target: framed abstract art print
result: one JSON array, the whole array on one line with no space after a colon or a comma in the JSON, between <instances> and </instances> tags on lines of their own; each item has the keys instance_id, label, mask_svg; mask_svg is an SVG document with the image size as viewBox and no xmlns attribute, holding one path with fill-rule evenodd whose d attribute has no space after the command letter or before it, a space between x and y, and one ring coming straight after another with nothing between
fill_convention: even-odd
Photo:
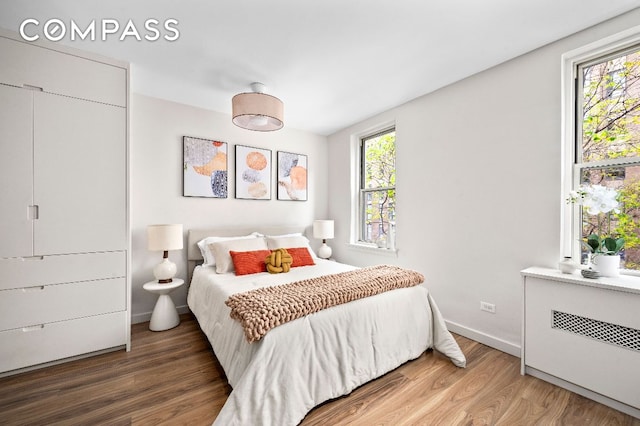
<instances>
[{"instance_id":1,"label":"framed abstract art print","mask_svg":"<svg viewBox=\"0 0 640 426\"><path fill-rule=\"evenodd\" d=\"M228 171L227 162L227 157L228 143L219 141L185 136L183 138L183 196L196 197L223 198L227 198Z\"/></svg>"},{"instance_id":2,"label":"framed abstract art print","mask_svg":"<svg viewBox=\"0 0 640 426\"><path fill-rule=\"evenodd\" d=\"M271 200L271 150L240 145L235 145L235 160L236 164L235 177L235 198L240 199Z\"/></svg>"},{"instance_id":3,"label":"framed abstract art print","mask_svg":"<svg viewBox=\"0 0 640 426\"><path fill-rule=\"evenodd\" d=\"M278 169L277 178L277 199L280 200L306 201L308 193L307 180L308 166L307 155L281 151L277 151L277 165Z\"/></svg>"}]
</instances>

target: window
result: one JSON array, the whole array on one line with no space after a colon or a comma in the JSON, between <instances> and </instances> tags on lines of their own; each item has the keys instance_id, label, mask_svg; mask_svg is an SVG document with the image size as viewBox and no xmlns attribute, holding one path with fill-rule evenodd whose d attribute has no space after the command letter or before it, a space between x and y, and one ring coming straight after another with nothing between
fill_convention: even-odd
<instances>
[{"instance_id":1,"label":"window","mask_svg":"<svg viewBox=\"0 0 640 426\"><path fill-rule=\"evenodd\" d=\"M625 238L625 251L621 252L624 268L640 271L640 44L613 53L608 52L596 58L577 64L577 77L575 111L575 130L571 185L574 190L583 185L598 185L617 190L621 213L609 215L590 215L578 208L574 209L573 230L577 244L574 248L574 253L579 252L582 261L587 255L584 246L577 247L590 234L607 235Z\"/></svg>"},{"instance_id":2,"label":"window","mask_svg":"<svg viewBox=\"0 0 640 426\"><path fill-rule=\"evenodd\" d=\"M382 248L395 248L396 202L396 148L395 127L364 137L360 139L359 152L359 175L358 238L359 242L373 243Z\"/></svg>"}]
</instances>

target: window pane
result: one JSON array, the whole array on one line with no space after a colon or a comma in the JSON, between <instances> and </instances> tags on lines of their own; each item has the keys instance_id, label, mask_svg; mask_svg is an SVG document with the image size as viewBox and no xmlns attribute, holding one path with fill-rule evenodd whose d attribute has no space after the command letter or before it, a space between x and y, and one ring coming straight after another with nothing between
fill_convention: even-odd
<instances>
[{"instance_id":1,"label":"window pane","mask_svg":"<svg viewBox=\"0 0 640 426\"><path fill-rule=\"evenodd\" d=\"M367 189L374 188L386 188L395 186L395 130L387 133L363 140L363 188Z\"/></svg>"},{"instance_id":2,"label":"window pane","mask_svg":"<svg viewBox=\"0 0 640 426\"><path fill-rule=\"evenodd\" d=\"M615 189L618 193L618 199L620 203L620 213L590 215L586 211L582 212L581 240L594 233L602 236L603 234L617 238L621 237L626 240L622 254L622 268L640 270L640 166L629 166L625 167L614 167L591 169L582 169L580 183L584 185L599 185ZM587 251L582 249L582 260L586 259Z\"/></svg>"},{"instance_id":3,"label":"window pane","mask_svg":"<svg viewBox=\"0 0 640 426\"><path fill-rule=\"evenodd\" d=\"M368 191L364 193L364 205L365 209L364 213L365 221L363 240L367 242L378 243L379 246L387 247L387 241L393 237L394 232L390 233L391 227L395 227L395 190L391 190Z\"/></svg>"},{"instance_id":4,"label":"window pane","mask_svg":"<svg viewBox=\"0 0 640 426\"><path fill-rule=\"evenodd\" d=\"M583 91L582 102L582 143L581 162L585 163L618 158L640 157L640 49L582 68Z\"/></svg>"}]
</instances>

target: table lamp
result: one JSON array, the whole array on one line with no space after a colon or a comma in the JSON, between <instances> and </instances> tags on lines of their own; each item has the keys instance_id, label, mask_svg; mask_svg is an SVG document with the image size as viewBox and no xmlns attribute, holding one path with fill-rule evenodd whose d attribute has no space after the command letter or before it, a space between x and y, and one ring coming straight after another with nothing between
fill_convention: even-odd
<instances>
[{"instance_id":1,"label":"table lamp","mask_svg":"<svg viewBox=\"0 0 640 426\"><path fill-rule=\"evenodd\" d=\"M154 268L153 272L155 277L159 283L170 283L176 274L177 269L175 264L168 259L168 250L179 250L183 248L183 229L182 224L160 224L158 225L151 225L147 227L148 246L148 250L153 251L163 251L163 260Z\"/></svg>"},{"instance_id":2,"label":"table lamp","mask_svg":"<svg viewBox=\"0 0 640 426\"><path fill-rule=\"evenodd\" d=\"M322 239L322 245L318 251L318 257L325 259L329 259L332 253L332 249L326 244L326 239L330 239L334 238L334 220L315 220L313 223L313 232L314 238Z\"/></svg>"}]
</instances>

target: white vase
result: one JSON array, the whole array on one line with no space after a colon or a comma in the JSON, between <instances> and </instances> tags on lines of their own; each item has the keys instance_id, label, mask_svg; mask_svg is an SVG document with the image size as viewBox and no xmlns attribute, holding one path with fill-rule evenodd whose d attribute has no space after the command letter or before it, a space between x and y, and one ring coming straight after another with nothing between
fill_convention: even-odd
<instances>
[{"instance_id":1,"label":"white vase","mask_svg":"<svg viewBox=\"0 0 640 426\"><path fill-rule=\"evenodd\" d=\"M573 261L571 258L565 258L564 260L559 262L558 265L560 271L564 274L571 274L576 271L578 267Z\"/></svg>"},{"instance_id":2,"label":"white vase","mask_svg":"<svg viewBox=\"0 0 640 426\"><path fill-rule=\"evenodd\" d=\"M620 274L620 255L603 255L597 254L592 257L592 261L593 269L599 272L601 276L606 277L618 277Z\"/></svg>"}]
</instances>

